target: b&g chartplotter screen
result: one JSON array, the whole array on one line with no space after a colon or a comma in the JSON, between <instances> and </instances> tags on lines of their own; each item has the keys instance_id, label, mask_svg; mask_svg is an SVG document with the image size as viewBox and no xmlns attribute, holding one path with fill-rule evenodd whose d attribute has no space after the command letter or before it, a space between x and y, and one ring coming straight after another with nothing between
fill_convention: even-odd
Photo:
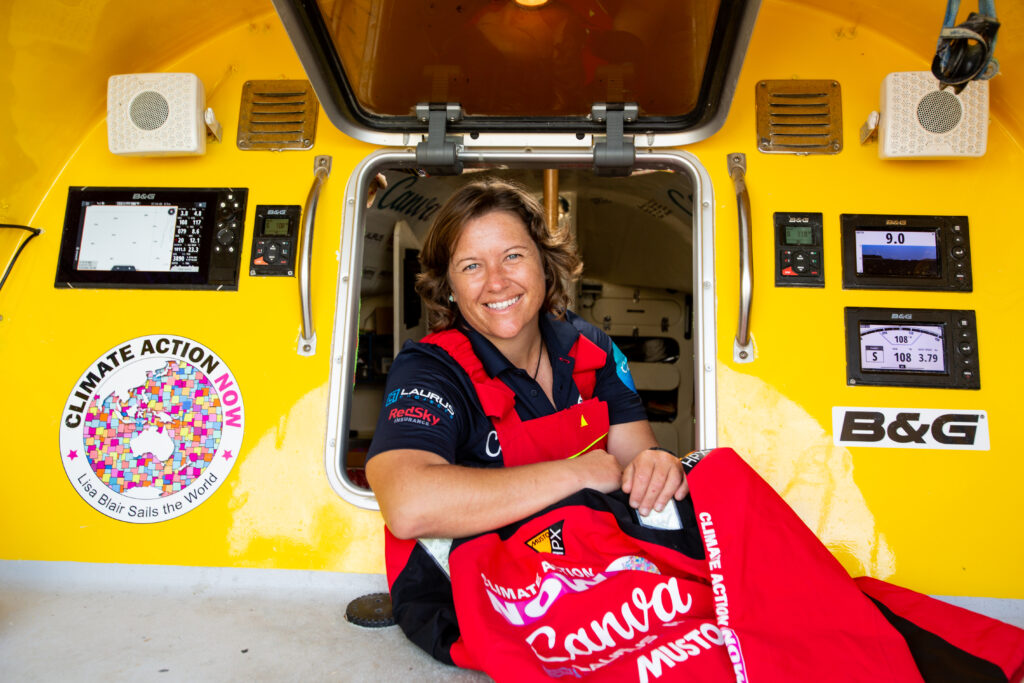
<instances>
[{"instance_id":1,"label":"b&g chartplotter screen","mask_svg":"<svg viewBox=\"0 0 1024 683\"><path fill-rule=\"evenodd\" d=\"M245 188L109 188L71 187L69 192L55 284L59 287L198 289L237 290L247 193Z\"/></svg>"}]
</instances>

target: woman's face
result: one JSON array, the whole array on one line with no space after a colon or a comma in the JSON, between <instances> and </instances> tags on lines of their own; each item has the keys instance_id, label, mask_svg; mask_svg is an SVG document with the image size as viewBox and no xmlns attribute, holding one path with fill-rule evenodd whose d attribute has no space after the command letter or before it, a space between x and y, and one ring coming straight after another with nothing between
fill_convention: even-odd
<instances>
[{"instance_id":1,"label":"woman's face","mask_svg":"<svg viewBox=\"0 0 1024 683\"><path fill-rule=\"evenodd\" d=\"M535 327L546 294L544 271L541 255L522 220L514 214L502 211L489 213L466 223L455 245L449 265L448 278L459 310L473 328L493 342L513 339L531 325Z\"/></svg>"}]
</instances>

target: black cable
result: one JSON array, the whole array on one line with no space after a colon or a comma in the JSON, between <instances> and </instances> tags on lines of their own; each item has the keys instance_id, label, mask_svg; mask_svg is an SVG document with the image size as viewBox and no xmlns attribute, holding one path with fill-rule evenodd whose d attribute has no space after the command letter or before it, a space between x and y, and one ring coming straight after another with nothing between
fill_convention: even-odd
<instances>
[{"instance_id":1,"label":"black cable","mask_svg":"<svg viewBox=\"0 0 1024 683\"><path fill-rule=\"evenodd\" d=\"M949 0L932 66L932 73L941 83L943 88L951 85L958 95L973 79L987 80L998 72L999 66L993 55L1000 23L995 16L994 0L979 0L979 11L970 13L965 22L955 25L960 0Z\"/></svg>"},{"instance_id":2,"label":"black cable","mask_svg":"<svg viewBox=\"0 0 1024 683\"><path fill-rule=\"evenodd\" d=\"M0 280L0 288L1 290L15 263L25 246L35 237L42 233L41 229L34 228L27 226L16 224L12 224L0 223L0 228L16 228L25 230L32 233L28 238L21 242L21 243L11 259Z\"/></svg>"}]
</instances>

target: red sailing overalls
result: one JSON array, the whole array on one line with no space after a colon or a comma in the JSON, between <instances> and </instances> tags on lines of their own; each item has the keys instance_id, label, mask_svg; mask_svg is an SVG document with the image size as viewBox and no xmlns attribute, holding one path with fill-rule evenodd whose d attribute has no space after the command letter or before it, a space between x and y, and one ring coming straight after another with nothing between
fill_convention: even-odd
<instances>
[{"instance_id":1,"label":"red sailing overalls","mask_svg":"<svg viewBox=\"0 0 1024 683\"><path fill-rule=\"evenodd\" d=\"M636 521L624 497L584 491L498 531L459 541L398 541L387 533L388 573L396 619L411 640L439 660L485 671L497 680L548 681L564 676L599 681L788 681L1020 681L1024 675L1024 630L873 579L851 580L845 569L768 484L731 449L719 448L705 455L689 474L691 511L683 527L673 531L650 530ZM549 438L540 430L506 443L534 451L514 453L502 440L506 464L558 458L536 438ZM530 541L557 528L561 551L538 550ZM508 419L511 403L488 397L495 426ZM504 391L470 368L478 393L504 395ZM440 341L457 360L464 357L459 334ZM564 452L571 455L586 447L585 438ZM687 540L697 541L703 552L694 554ZM454 599L450 574L458 579Z\"/></svg>"},{"instance_id":2,"label":"red sailing overalls","mask_svg":"<svg viewBox=\"0 0 1024 683\"><path fill-rule=\"evenodd\" d=\"M576 457L596 448L606 448L609 423L607 403L593 397L597 370L606 364L607 354L583 334L579 335L569 354L571 360L560 358L556 362L574 362L573 378L580 395L580 402L550 415L525 421L515 412L515 393L500 379L490 377L473 351L471 342L461 331L452 329L428 335L420 341L440 346L458 363L471 379L484 412L491 420L498 437L504 465L508 467ZM439 659L459 664L462 643L455 618L450 585L437 586L447 580L446 557L440 558L414 540L397 539L385 527L385 550L388 582L396 620L411 639Z\"/></svg>"},{"instance_id":3,"label":"red sailing overalls","mask_svg":"<svg viewBox=\"0 0 1024 683\"><path fill-rule=\"evenodd\" d=\"M439 346L449 353L470 377L485 413L491 420L497 433L505 466L514 466L575 457L594 449L606 447L609 421L606 403L593 397L597 370L606 363L606 353L581 333L568 355L574 360L573 377L581 398L580 403L547 416L522 422L514 408L515 394L501 379L489 377L473 351L469 339L458 330L452 329L426 336L422 341Z\"/></svg>"}]
</instances>

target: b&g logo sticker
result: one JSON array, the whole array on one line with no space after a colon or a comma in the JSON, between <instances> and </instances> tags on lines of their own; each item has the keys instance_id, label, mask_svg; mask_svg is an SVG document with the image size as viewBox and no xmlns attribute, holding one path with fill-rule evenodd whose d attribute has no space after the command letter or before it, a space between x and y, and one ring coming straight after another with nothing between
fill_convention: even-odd
<instances>
[{"instance_id":1,"label":"b&g logo sticker","mask_svg":"<svg viewBox=\"0 0 1024 683\"><path fill-rule=\"evenodd\" d=\"M948 410L892 408L832 407L834 445L868 447L978 450L989 450L989 435L986 411L966 410Z\"/></svg>"}]
</instances>

